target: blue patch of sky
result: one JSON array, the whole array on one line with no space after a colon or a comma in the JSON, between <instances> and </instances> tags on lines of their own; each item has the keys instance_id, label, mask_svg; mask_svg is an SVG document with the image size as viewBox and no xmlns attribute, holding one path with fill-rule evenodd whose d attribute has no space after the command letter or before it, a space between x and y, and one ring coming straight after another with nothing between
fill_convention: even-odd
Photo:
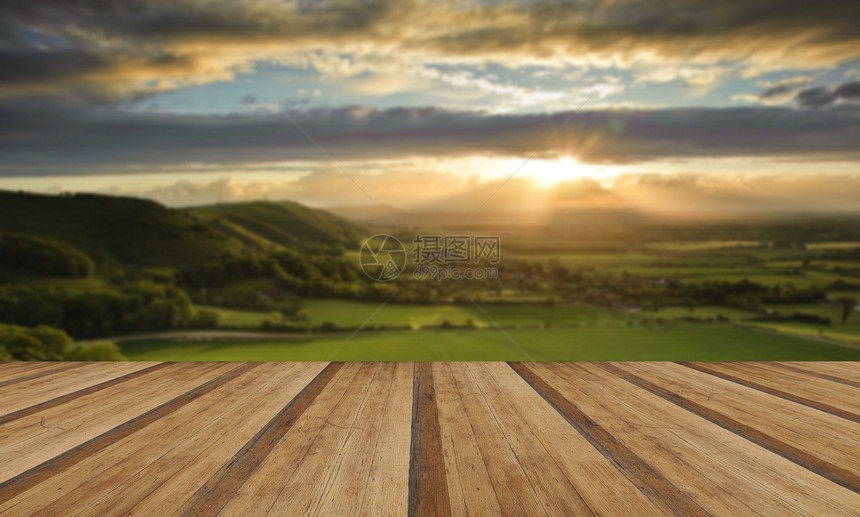
<instances>
[{"instance_id":1,"label":"blue patch of sky","mask_svg":"<svg viewBox=\"0 0 860 517\"><path fill-rule=\"evenodd\" d=\"M665 82L637 82L635 78L644 73L642 69L626 69L613 67L541 66L509 67L499 63L473 64L426 63L424 67L447 76L466 75L469 79L462 85L454 85L439 79L416 77L414 88L383 94L370 94L355 87L363 80L374 78L371 72L340 79L322 77L315 69L264 63L258 63L251 72L237 73L233 80L184 87L133 103L129 109L181 113L226 113L289 108L334 107L353 105L366 105L382 109L400 106L441 106L456 109L492 110L505 105L509 111L528 111L537 112L568 108L572 105L570 97L541 104L518 104L510 93L479 88L473 81L484 79L501 86L529 89L535 92L558 92L573 93L595 85L616 83L624 89L603 98L592 98L590 102L608 105L633 105L670 107L706 106L717 107L751 103L734 98L740 94L756 94L762 92L761 81L776 82L808 74L816 79L808 85L834 86L847 80L845 72L859 68L856 62L828 69L775 71L752 78L742 78L739 70L730 68L711 88L689 85L681 78ZM253 103L246 102L249 96L255 98Z\"/></svg>"}]
</instances>

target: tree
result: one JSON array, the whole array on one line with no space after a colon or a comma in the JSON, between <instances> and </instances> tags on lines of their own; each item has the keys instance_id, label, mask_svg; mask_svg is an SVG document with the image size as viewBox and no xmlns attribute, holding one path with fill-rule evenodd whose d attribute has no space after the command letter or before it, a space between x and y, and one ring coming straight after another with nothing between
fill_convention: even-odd
<instances>
[{"instance_id":1,"label":"tree","mask_svg":"<svg viewBox=\"0 0 860 517\"><path fill-rule=\"evenodd\" d=\"M121 353L117 346L112 343L106 342L98 342L87 345L75 345L67 355L66 359L74 361L123 361L127 360Z\"/></svg>"},{"instance_id":2,"label":"tree","mask_svg":"<svg viewBox=\"0 0 860 517\"><path fill-rule=\"evenodd\" d=\"M836 298L835 303L842 306L842 316L841 321L843 325L846 324L848 316L850 315L850 312L858 303L856 299L847 297L841 297L837 299Z\"/></svg>"},{"instance_id":3,"label":"tree","mask_svg":"<svg viewBox=\"0 0 860 517\"><path fill-rule=\"evenodd\" d=\"M27 360L50 361L62 360L72 345L72 340L65 332L45 326L39 326L32 329L15 325L0 325L0 345L13 360Z\"/></svg>"}]
</instances>

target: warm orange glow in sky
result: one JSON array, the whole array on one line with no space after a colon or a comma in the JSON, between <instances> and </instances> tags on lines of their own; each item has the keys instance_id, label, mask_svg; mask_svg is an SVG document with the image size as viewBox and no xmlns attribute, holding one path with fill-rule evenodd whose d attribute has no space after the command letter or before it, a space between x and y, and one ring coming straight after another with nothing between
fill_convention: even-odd
<instances>
[{"instance_id":1,"label":"warm orange glow in sky","mask_svg":"<svg viewBox=\"0 0 860 517\"><path fill-rule=\"evenodd\" d=\"M596 0L592 2L471 2L234 0L230 2L123 0L124 9L106 9L98 0L38 0L0 9L0 189L91 191L147 197L175 206L253 199L289 199L316 206L387 206L456 209L478 204L514 174L495 202L505 206L618 206L625 203L677 210L726 207L859 210L860 137L860 2L840 2L838 8L808 2L688 0L677 5L653 0Z\"/></svg>"}]
</instances>

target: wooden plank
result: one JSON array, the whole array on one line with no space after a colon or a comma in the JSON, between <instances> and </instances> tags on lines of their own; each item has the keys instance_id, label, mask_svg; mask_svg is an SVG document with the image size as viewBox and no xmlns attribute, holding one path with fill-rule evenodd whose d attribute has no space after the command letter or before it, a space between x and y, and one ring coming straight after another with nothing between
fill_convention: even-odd
<instances>
[{"instance_id":1,"label":"wooden plank","mask_svg":"<svg viewBox=\"0 0 860 517\"><path fill-rule=\"evenodd\" d=\"M50 362L34 362L19 361L17 362L0 362L0 386L6 381L30 375L39 371L44 371L64 365L66 363Z\"/></svg>"},{"instance_id":2,"label":"wooden plank","mask_svg":"<svg viewBox=\"0 0 860 517\"><path fill-rule=\"evenodd\" d=\"M647 463L631 451L541 377L527 363L511 363L511 367L552 406L590 443L605 457L618 465L627 478L654 504L658 505L668 512L679 515L708 515L699 505L656 471Z\"/></svg>"},{"instance_id":3,"label":"wooden plank","mask_svg":"<svg viewBox=\"0 0 860 517\"><path fill-rule=\"evenodd\" d=\"M493 515L638 515L697 512L685 506L684 496L702 512L729 515L775 514L855 515L860 503L860 425L832 412L857 412L856 388L850 382L857 363L707 363L708 373L673 363L568 364L444 363L348 363L339 365L302 411L284 415L328 363L192 363L159 365L135 363L89 364L49 374L61 364L35 363L18 366L0 364L0 379L32 378L6 385L11 397L0 397L0 403L32 402L0 418L0 475L14 476L0 483L0 514L37 516L139 514L303 515L307 514L394 515L412 514ZM418 501L409 502L411 480L413 493L443 487L442 510L416 511ZM679 491L666 497L666 483ZM432 475L419 475L428 464Z\"/></svg>"},{"instance_id":4,"label":"wooden plank","mask_svg":"<svg viewBox=\"0 0 860 517\"><path fill-rule=\"evenodd\" d=\"M688 410L696 413L796 463L856 492L860 489L860 477L857 472L860 467L860 428L852 422L721 379L672 363L612 363L602 363L601 367Z\"/></svg>"},{"instance_id":5,"label":"wooden plank","mask_svg":"<svg viewBox=\"0 0 860 517\"><path fill-rule=\"evenodd\" d=\"M509 443L530 483L539 497L548 515L598 515L602 510L593 510L574 484L579 476L566 471L559 462L557 446L544 440L543 430L548 425L546 421L534 419L533 404L546 405L512 369L503 363L491 365L483 363L467 363L467 368ZM565 429L571 435L576 435L567 425Z\"/></svg>"},{"instance_id":6,"label":"wooden plank","mask_svg":"<svg viewBox=\"0 0 860 517\"><path fill-rule=\"evenodd\" d=\"M218 511L224 506L252 472L254 472L278 441L289 431L294 423L312 403L332 378L343 366L339 363L330 363L286 406L264 427L227 463L196 492L183 511L184 515L209 515Z\"/></svg>"},{"instance_id":7,"label":"wooden plank","mask_svg":"<svg viewBox=\"0 0 860 517\"><path fill-rule=\"evenodd\" d=\"M409 481L409 499L408 516L430 515L450 515L451 511L449 503L445 474L433 376L433 369L431 363L415 363L413 386L413 395Z\"/></svg>"},{"instance_id":8,"label":"wooden plank","mask_svg":"<svg viewBox=\"0 0 860 517\"><path fill-rule=\"evenodd\" d=\"M0 427L0 480L6 480L40 464L164 403L234 367L229 364L206 363L192 364L186 363L159 370L148 376L136 378L101 392L81 397L61 406L54 407L10 422Z\"/></svg>"},{"instance_id":9,"label":"wooden plank","mask_svg":"<svg viewBox=\"0 0 860 517\"><path fill-rule=\"evenodd\" d=\"M128 479L109 494L87 509L82 515L114 515L130 513L141 515L166 514L180 515L180 511L201 488L201 480L213 479L226 464L237 465L245 462L232 460L258 436L256 453L260 452L261 443L267 443L267 438L260 433L290 406L294 409L303 402L299 395L316 379L323 379L320 375L326 364L308 363L291 367L277 366L261 379L257 370L245 376L258 377L244 390L246 394L241 400L229 397L231 389L209 403L222 410L222 414L201 429L199 418L194 418L186 425L193 433L186 441L168 437L164 443L177 445ZM240 479L242 475L237 466L226 478ZM223 483L219 486L228 492L230 487ZM218 497L207 496L214 502Z\"/></svg>"},{"instance_id":10,"label":"wooden plank","mask_svg":"<svg viewBox=\"0 0 860 517\"><path fill-rule=\"evenodd\" d=\"M79 363L80 366L70 371L61 371L4 387L0 389L0 415L6 415L68 394L120 376L150 367L159 363L153 363L119 362L121 363Z\"/></svg>"},{"instance_id":11,"label":"wooden plank","mask_svg":"<svg viewBox=\"0 0 860 517\"><path fill-rule=\"evenodd\" d=\"M0 426L15 420L64 404L84 396L90 395L138 377L152 373L168 366L168 363L157 363L147 367L146 364L141 364L139 369L135 369L130 373L122 374L126 370L119 368L113 368L105 369L100 373L110 375L110 379L46 401L0 416Z\"/></svg>"},{"instance_id":12,"label":"wooden plank","mask_svg":"<svg viewBox=\"0 0 860 517\"><path fill-rule=\"evenodd\" d=\"M435 363L432 368L437 401L437 409L451 510L454 516L479 515L501 515L502 511L497 498L473 429L468 423L468 418L462 396L456 384L450 363Z\"/></svg>"},{"instance_id":13,"label":"wooden plank","mask_svg":"<svg viewBox=\"0 0 860 517\"><path fill-rule=\"evenodd\" d=\"M375 377L380 373L380 364L365 363L356 376L357 384L354 392L348 391L323 426L317 438L299 464L282 491L269 510L271 515L312 515L324 496L327 483L335 467L335 461L342 452L351 433L359 427L358 419L370 398ZM352 508L351 512L356 512L358 508Z\"/></svg>"},{"instance_id":14,"label":"wooden plank","mask_svg":"<svg viewBox=\"0 0 860 517\"><path fill-rule=\"evenodd\" d=\"M343 422L349 417L348 412L355 409L369 383L368 365L359 363L344 363L342 367L307 409L249 477L245 481L224 507L222 511L225 515L267 514L294 475L298 467L309 454L319 454L320 443L326 439L321 434L325 427L343 427Z\"/></svg>"},{"instance_id":15,"label":"wooden plank","mask_svg":"<svg viewBox=\"0 0 860 517\"><path fill-rule=\"evenodd\" d=\"M807 362L803 363L804 367L815 369L822 371L830 371L835 375L856 383L860 383L860 362L856 361L835 361L831 362Z\"/></svg>"},{"instance_id":16,"label":"wooden plank","mask_svg":"<svg viewBox=\"0 0 860 517\"><path fill-rule=\"evenodd\" d=\"M594 365L570 363L534 366L548 382L553 382L564 396L575 403L600 425L710 513L716 515L788 514L825 515L851 515L860 501L860 496L807 470L802 467L692 413L678 410L672 403L645 390L640 389Z\"/></svg>"},{"instance_id":17,"label":"wooden plank","mask_svg":"<svg viewBox=\"0 0 860 517\"><path fill-rule=\"evenodd\" d=\"M371 461L383 430L382 423L385 408L392 391L396 363L381 363L372 381L365 400L341 448L333 460L321 492L320 497L312 511L313 515L359 515L366 486L370 475ZM401 501L406 504L407 499Z\"/></svg>"},{"instance_id":18,"label":"wooden plank","mask_svg":"<svg viewBox=\"0 0 860 517\"><path fill-rule=\"evenodd\" d=\"M224 368L215 369L214 373L226 372L191 389L115 427L73 447L43 463L39 463L0 484L0 504L63 471L100 450L130 435L156 420L199 397L255 366L251 364L237 365L226 364ZM33 456L41 459L41 455L31 455L26 462L16 459L12 468L7 466L6 470L13 471L33 462ZM97 432L102 428L93 426L97 430L92 432ZM109 427L114 422L106 422ZM105 424L99 422L100 426Z\"/></svg>"},{"instance_id":19,"label":"wooden plank","mask_svg":"<svg viewBox=\"0 0 860 517\"><path fill-rule=\"evenodd\" d=\"M56 407L12 421L0 427L0 480L6 480L67 451L166 402L230 369L229 365L184 365L169 368L153 373L151 377L138 378L109 389L104 392L82 397L62 406ZM150 380L158 384L147 384Z\"/></svg>"},{"instance_id":20,"label":"wooden plank","mask_svg":"<svg viewBox=\"0 0 860 517\"><path fill-rule=\"evenodd\" d=\"M409 455L411 437L411 415L414 367L412 363L397 363L390 391L383 413L379 437L371 458L370 473L366 483L360 509L360 515L386 516L407 514L408 503Z\"/></svg>"},{"instance_id":21,"label":"wooden plank","mask_svg":"<svg viewBox=\"0 0 860 517\"><path fill-rule=\"evenodd\" d=\"M228 425L231 437L242 433L244 421L258 419L258 414L275 413L277 409L269 409L258 400L280 396L277 381L295 368L279 366L275 363L267 363L236 377L134 433L102 449L28 491L0 506L0 513L11 511L31 515L55 515L59 513L81 514L98 502L100 508L111 508L106 513L122 513L161 485L176 478L178 464L196 449L205 445L213 430L222 425ZM230 454L213 451L212 456L229 460ZM264 425L264 420L251 431L249 438ZM247 415L244 419L238 414L244 411ZM150 477L146 475L151 471L156 473ZM112 498L121 500L117 504Z\"/></svg>"},{"instance_id":22,"label":"wooden plank","mask_svg":"<svg viewBox=\"0 0 860 517\"><path fill-rule=\"evenodd\" d=\"M836 382L855 387L860 387L860 363L855 362L846 364L838 363L798 362L777 362L779 363L768 363L781 368L788 369L809 375L813 375Z\"/></svg>"},{"instance_id":23,"label":"wooden plank","mask_svg":"<svg viewBox=\"0 0 860 517\"><path fill-rule=\"evenodd\" d=\"M789 400L856 422L860 423L860 390L846 385L809 377L799 374L753 363L690 363L684 362L679 364Z\"/></svg>"},{"instance_id":24,"label":"wooden plank","mask_svg":"<svg viewBox=\"0 0 860 517\"><path fill-rule=\"evenodd\" d=\"M48 384L54 382L59 378L65 379L69 376L60 376L60 374L73 370L86 367L92 367L93 363L77 362L56 362L33 371L30 371L25 374L0 382L0 390L5 390L16 385L23 384L27 384L31 386L41 384Z\"/></svg>"},{"instance_id":25,"label":"wooden plank","mask_svg":"<svg viewBox=\"0 0 860 517\"><path fill-rule=\"evenodd\" d=\"M516 453L492 413L485 398L469 373L464 363L450 364L451 372L468 419L459 425L470 425L475 433L479 449L492 484L503 515L546 515L546 510L520 463Z\"/></svg>"}]
</instances>

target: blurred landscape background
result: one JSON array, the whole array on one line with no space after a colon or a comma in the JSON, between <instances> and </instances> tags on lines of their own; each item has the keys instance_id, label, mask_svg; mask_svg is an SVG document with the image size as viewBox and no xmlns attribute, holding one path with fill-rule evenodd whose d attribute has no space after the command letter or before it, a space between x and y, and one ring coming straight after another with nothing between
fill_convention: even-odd
<instances>
[{"instance_id":1,"label":"blurred landscape background","mask_svg":"<svg viewBox=\"0 0 860 517\"><path fill-rule=\"evenodd\" d=\"M660 0L432 0L124 0L41 0L0 3L0 359L292 360L299 359L430 360L795 360L860 359L860 2ZM412 259L417 235L499 237L498 277L464 280L416 278L416 261L383 264L394 277L379 281L363 271L362 245L380 233L398 238Z\"/></svg>"},{"instance_id":2,"label":"blurred landscape background","mask_svg":"<svg viewBox=\"0 0 860 517\"><path fill-rule=\"evenodd\" d=\"M860 217L847 215L771 215L767 217L685 221L627 211L579 209L555 214L558 224L441 226L385 225L380 214L360 221L291 202L264 201L170 208L149 200L89 194L59 195L1 192L0 201L0 337L3 359L273 360L827 360L860 358ZM378 232L396 235L411 252L415 234L498 235L502 254L498 280L414 279L412 252L403 273L391 282L379 282L362 273L358 252L363 241ZM566 217L588 222L569 225Z\"/></svg>"}]
</instances>

